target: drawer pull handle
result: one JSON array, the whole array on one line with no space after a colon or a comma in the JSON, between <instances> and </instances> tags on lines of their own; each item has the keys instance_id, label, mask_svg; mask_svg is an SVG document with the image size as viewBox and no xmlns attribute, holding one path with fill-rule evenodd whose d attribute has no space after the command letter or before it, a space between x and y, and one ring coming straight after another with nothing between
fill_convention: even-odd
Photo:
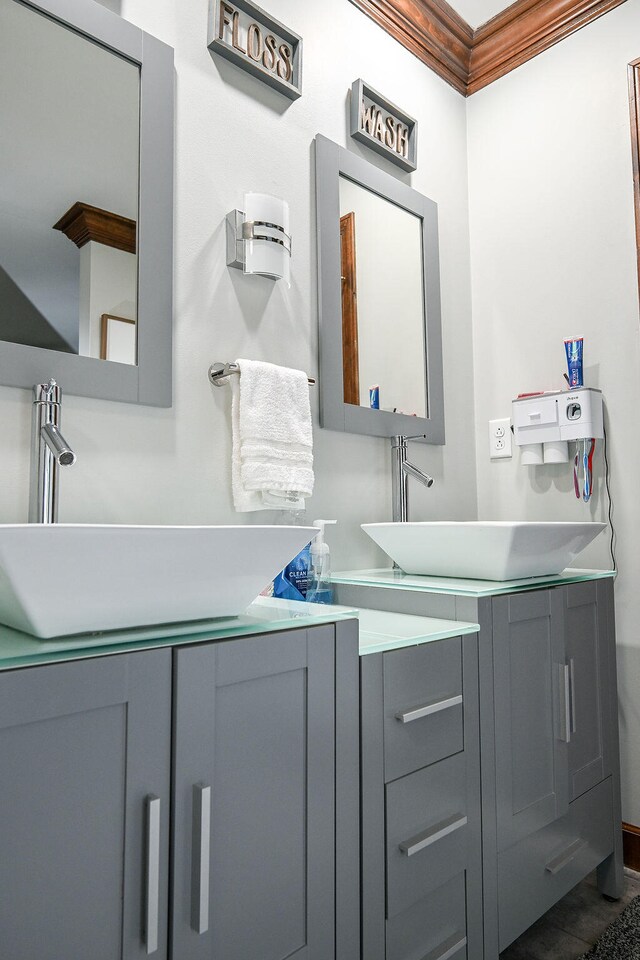
<instances>
[{"instance_id":1,"label":"drawer pull handle","mask_svg":"<svg viewBox=\"0 0 640 960\"><path fill-rule=\"evenodd\" d=\"M553 875L557 874L575 858L589 843L583 839L577 839L570 844L563 852L546 864L545 870Z\"/></svg>"},{"instance_id":2,"label":"drawer pull handle","mask_svg":"<svg viewBox=\"0 0 640 960\"><path fill-rule=\"evenodd\" d=\"M146 881L146 894L144 925L145 930L146 954L152 954L158 950L159 928L159 884L160 862L160 800L157 796L149 795L146 799L146 849L145 853Z\"/></svg>"},{"instance_id":3,"label":"drawer pull handle","mask_svg":"<svg viewBox=\"0 0 640 960\"><path fill-rule=\"evenodd\" d=\"M211 787L200 783L193 786L193 823L192 868L192 913L191 920L192 928L200 935L208 931L209 925L209 898L210 852L211 796Z\"/></svg>"},{"instance_id":4,"label":"drawer pull handle","mask_svg":"<svg viewBox=\"0 0 640 960\"><path fill-rule=\"evenodd\" d=\"M423 958L423 960L452 960L467 944L467 939L464 935L461 939L458 934L454 934Z\"/></svg>"},{"instance_id":5,"label":"drawer pull handle","mask_svg":"<svg viewBox=\"0 0 640 960\"><path fill-rule=\"evenodd\" d=\"M461 694L443 700L431 701L421 706L404 711L395 714L396 719L403 723L408 723L450 708L462 704L463 699Z\"/></svg>"},{"instance_id":6,"label":"drawer pull handle","mask_svg":"<svg viewBox=\"0 0 640 960\"><path fill-rule=\"evenodd\" d=\"M467 817L460 814L456 814L442 821L441 821L426 831L411 838L399 844L399 849L409 857L417 853L455 831L465 826L468 822Z\"/></svg>"}]
</instances>

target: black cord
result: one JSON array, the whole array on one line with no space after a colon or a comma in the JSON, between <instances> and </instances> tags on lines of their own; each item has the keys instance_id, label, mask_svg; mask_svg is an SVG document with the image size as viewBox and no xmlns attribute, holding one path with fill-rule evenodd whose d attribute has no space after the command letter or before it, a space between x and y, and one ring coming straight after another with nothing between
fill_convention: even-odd
<instances>
[{"instance_id":1,"label":"black cord","mask_svg":"<svg viewBox=\"0 0 640 960\"><path fill-rule=\"evenodd\" d=\"M603 420L603 427L604 441L603 448L605 467L605 484L608 497L608 520L611 532L610 539L610 552L612 561L613 569L616 570L615 547L615 532L612 518L613 510L610 486L610 471L607 453L607 437L606 428Z\"/></svg>"}]
</instances>

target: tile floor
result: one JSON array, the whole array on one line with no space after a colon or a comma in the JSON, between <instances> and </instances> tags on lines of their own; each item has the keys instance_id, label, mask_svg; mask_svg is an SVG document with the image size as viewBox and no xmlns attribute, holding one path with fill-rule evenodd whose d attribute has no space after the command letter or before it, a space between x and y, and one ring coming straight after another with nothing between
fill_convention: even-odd
<instances>
[{"instance_id":1,"label":"tile floor","mask_svg":"<svg viewBox=\"0 0 640 960\"><path fill-rule=\"evenodd\" d=\"M597 890L595 873L588 877L565 897L500 955L500 960L575 960L588 951L608 926L634 897L640 894L640 874L625 869L625 892L620 901L611 903L604 899Z\"/></svg>"}]
</instances>

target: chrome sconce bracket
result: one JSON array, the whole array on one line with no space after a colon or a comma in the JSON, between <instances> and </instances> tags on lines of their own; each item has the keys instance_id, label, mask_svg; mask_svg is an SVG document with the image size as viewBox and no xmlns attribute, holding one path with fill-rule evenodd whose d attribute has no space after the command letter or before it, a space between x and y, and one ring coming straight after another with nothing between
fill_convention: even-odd
<instances>
[{"instance_id":1,"label":"chrome sconce bracket","mask_svg":"<svg viewBox=\"0 0 640 960\"><path fill-rule=\"evenodd\" d=\"M292 238L288 231L288 205L284 202L268 195L245 195L245 199L252 207L250 214L237 209L231 211L226 217L227 265L249 274L257 274L273 280L284 279L289 284L290 263L292 244ZM275 219L281 215L284 219L285 226Z\"/></svg>"}]
</instances>

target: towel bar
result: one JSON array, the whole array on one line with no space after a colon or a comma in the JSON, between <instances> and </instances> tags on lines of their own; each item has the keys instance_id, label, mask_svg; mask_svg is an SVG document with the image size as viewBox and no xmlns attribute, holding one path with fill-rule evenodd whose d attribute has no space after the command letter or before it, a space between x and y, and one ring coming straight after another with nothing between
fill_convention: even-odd
<instances>
[{"instance_id":1,"label":"towel bar","mask_svg":"<svg viewBox=\"0 0 640 960\"><path fill-rule=\"evenodd\" d=\"M208 374L208 379L213 385L218 387L228 383L229 376L240 373L240 369L237 363L226 363L216 362L209 367ZM308 377L307 380L310 386L316 384L316 380Z\"/></svg>"}]
</instances>

